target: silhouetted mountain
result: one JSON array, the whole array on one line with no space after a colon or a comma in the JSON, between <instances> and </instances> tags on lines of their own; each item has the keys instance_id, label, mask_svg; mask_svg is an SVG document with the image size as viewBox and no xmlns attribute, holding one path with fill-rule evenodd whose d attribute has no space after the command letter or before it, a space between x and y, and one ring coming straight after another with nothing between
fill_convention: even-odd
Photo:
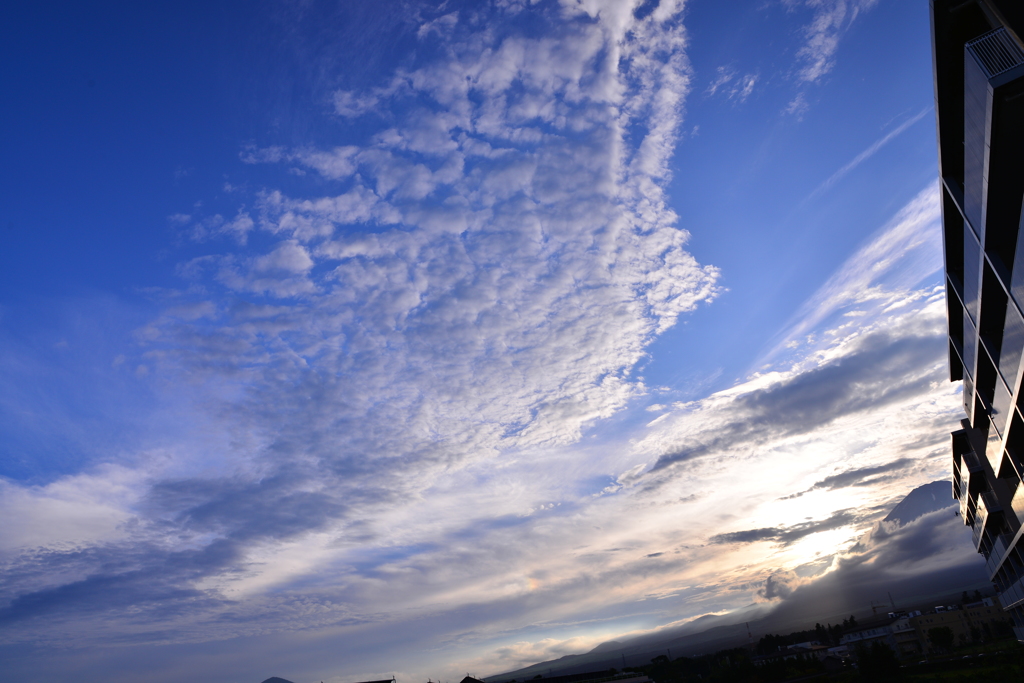
<instances>
[{"instance_id":1,"label":"silhouetted mountain","mask_svg":"<svg viewBox=\"0 0 1024 683\"><path fill-rule=\"evenodd\" d=\"M261 683L292 683L292 682L282 678L278 677L270 677Z\"/></svg>"},{"instance_id":2,"label":"silhouetted mountain","mask_svg":"<svg viewBox=\"0 0 1024 683\"><path fill-rule=\"evenodd\" d=\"M499 683L514 680L526 683L539 674L545 679L553 676L648 664L654 657L671 653L672 658L695 655L745 645L768 633L782 633L811 628L817 623L840 623L847 615L869 616L874 606L888 604L890 593L901 610L954 601L961 591L990 588L982 561L974 551L967 528L953 516L929 514L954 507L948 482L939 480L914 489L890 511L885 521L897 523L877 526L847 551L847 560L809 583L795 583L786 598L754 604L728 614L702 616L681 626L641 636L602 643L585 654L567 656L486 678L487 683ZM948 557L963 558L951 566ZM931 568L932 559L945 559Z\"/></svg>"},{"instance_id":3,"label":"silhouetted mountain","mask_svg":"<svg viewBox=\"0 0 1024 683\"><path fill-rule=\"evenodd\" d=\"M939 480L921 486L913 490L885 517L884 521L894 521L904 525L928 513L947 508L951 508L957 505L952 496L950 481Z\"/></svg>"},{"instance_id":4,"label":"silhouetted mountain","mask_svg":"<svg viewBox=\"0 0 1024 683\"><path fill-rule=\"evenodd\" d=\"M620 641L609 641L601 644L584 654L563 656L559 659L543 662L512 672L486 677L487 683L496 683L513 680L527 682L538 674L545 678L556 676L648 664L656 656L670 654L673 658L698 652L711 652L747 642L745 620L753 620L764 615L767 609L756 604L727 615L706 615L680 626Z\"/></svg>"},{"instance_id":5,"label":"silhouetted mountain","mask_svg":"<svg viewBox=\"0 0 1024 683\"><path fill-rule=\"evenodd\" d=\"M590 651L590 653L606 652L611 650L615 650L622 647L622 643L618 641L609 641L602 643Z\"/></svg>"}]
</instances>

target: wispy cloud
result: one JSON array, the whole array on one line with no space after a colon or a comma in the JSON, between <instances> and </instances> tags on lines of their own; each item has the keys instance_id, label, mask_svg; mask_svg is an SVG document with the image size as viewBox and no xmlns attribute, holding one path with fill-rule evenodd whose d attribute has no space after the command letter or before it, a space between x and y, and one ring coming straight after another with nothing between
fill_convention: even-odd
<instances>
[{"instance_id":1,"label":"wispy cloud","mask_svg":"<svg viewBox=\"0 0 1024 683\"><path fill-rule=\"evenodd\" d=\"M789 102L784 110L784 113L796 116L798 119L802 119L803 115L807 112L810 106L804 93L800 92Z\"/></svg>"},{"instance_id":2,"label":"wispy cloud","mask_svg":"<svg viewBox=\"0 0 1024 683\"><path fill-rule=\"evenodd\" d=\"M783 4L792 12L802 8L812 11L811 21L803 27L803 45L797 50L796 81L803 86L820 83L834 67L841 40L861 13L871 9L878 0L783 0ZM809 108L806 93L801 89L784 109L785 113L801 118Z\"/></svg>"},{"instance_id":3,"label":"wispy cloud","mask_svg":"<svg viewBox=\"0 0 1024 683\"><path fill-rule=\"evenodd\" d=\"M708 96L714 96L720 92L730 100L740 103L745 102L753 92L759 78L759 74L751 73L740 75L733 67L723 66L716 69L716 76L708 86L704 93Z\"/></svg>"},{"instance_id":4,"label":"wispy cloud","mask_svg":"<svg viewBox=\"0 0 1024 683\"><path fill-rule=\"evenodd\" d=\"M877 475L890 473L894 471L906 469L914 464L912 460L905 458L900 458L891 462L876 466L855 468L828 476L816 482L808 489L790 495L783 498L788 499L796 498L813 491L820 490L831 490L851 486L869 486L879 483Z\"/></svg>"},{"instance_id":5,"label":"wispy cloud","mask_svg":"<svg viewBox=\"0 0 1024 683\"><path fill-rule=\"evenodd\" d=\"M849 162L839 169L817 187L804 201L808 201L818 196L829 189L851 171L871 157L892 140L897 137L923 118L927 114L932 111L932 107L928 107L908 119L879 139L857 155Z\"/></svg>"},{"instance_id":6,"label":"wispy cloud","mask_svg":"<svg viewBox=\"0 0 1024 683\"><path fill-rule=\"evenodd\" d=\"M789 373L770 373L747 385L747 391L727 398L732 411L726 422L717 422L715 430L697 439L689 438L686 446L661 455L654 465L654 471L718 452L723 447L734 448L742 444L765 443L814 431L840 418L847 418L862 411L873 411L917 395L933 382L929 360L939 355L944 347L943 339L933 337L934 326L930 325L913 330L911 325L894 334L889 330L860 334L847 340L841 353L820 358L814 365ZM912 368L917 368L922 374L915 374Z\"/></svg>"},{"instance_id":7,"label":"wispy cloud","mask_svg":"<svg viewBox=\"0 0 1024 683\"><path fill-rule=\"evenodd\" d=\"M763 541L774 541L783 545L788 545L807 536L823 531L846 527L858 522L858 516L852 510L839 510L824 520L798 523L794 525L778 527L753 529L717 534L709 538L709 543L716 544L753 543Z\"/></svg>"},{"instance_id":8,"label":"wispy cloud","mask_svg":"<svg viewBox=\"0 0 1024 683\"><path fill-rule=\"evenodd\" d=\"M804 342L811 329L846 307L848 311L856 311L856 304L894 306L911 300L914 295L908 290L942 267L939 223L940 213L937 183L932 183L905 206L862 247L850 257L836 273L800 308L786 327L781 340L772 346L758 361L758 365L774 358L779 354Z\"/></svg>"},{"instance_id":9,"label":"wispy cloud","mask_svg":"<svg viewBox=\"0 0 1024 683\"><path fill-rule=\"evenodd\" d=\"M797 76L801 81L812 83L819 81L834 68L836 54L842 37L857 18L861 12L871 9L878 0L806 0L805 6L813 10L813 18L804 28L806 42L796 55L803 61ZM789 2L793 7L796 2Z\"/></svg>"}]
</instances>

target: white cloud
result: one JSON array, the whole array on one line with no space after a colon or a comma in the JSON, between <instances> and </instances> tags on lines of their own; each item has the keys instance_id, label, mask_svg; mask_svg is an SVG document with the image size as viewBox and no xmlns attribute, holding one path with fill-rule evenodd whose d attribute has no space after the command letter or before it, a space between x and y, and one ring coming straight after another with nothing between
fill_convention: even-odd
<instances>
[{"instance_id":1,"label":"white cloud","mask_svg":"<svg viewBox=\"0 0 1024 683\"><path fill-rule=\"evenodd\" d=\"M708 86L706 93L711 96L715 95L718 90L730 82L736 75L735 69L725 66L719 66L716 71L716 77Z\"/></svg>"},{"instance_id":2,"label":"white cloud","mask_svg":"<svg viewBox=\"0 0 1024 683\"><path fill-rule=\"evenodd\" d=\"M204 242L218 236L225 236L233 237L238 244L245 245L249 234L254 228L254 222L244 207L239 209L235 217L227 221L221 214L216 214L202 218L194 218L190 215L182 214L175 214L169 217L169 221L174 225L182 229L187 228L186 233L189 238L197 242Z\"/></svg>"},{"instance_id":3,"label":"white cloud","mask_svg":"<svg viewBox=\"0 0 1024 683\"><path fill-rule=\"evenodd\" d=\"M929 185L904 207L863 246L849 258L821 289L801 307L783 339L768 352L761 362L774 356L784 346L799 339L841 309L864 301L885 306L905 300L910 296L909 290L942 267L939 195L937 182Z\"/></svg>"},{"instance_id":4,"label":"white cloud","mask_svg":"<svg viewBox=\"0 0 1024 683\"><path fill-rule=\"evenodd\" d=\"M796 51L797 63L795 77L800 86L819 83L835 66L837 53L842 40L861 13L870 10L878 0L782 0L790 12L802 9L810 10L812 14L810 21L802 28L803 40L801 47ZM782 112L801 119L810 107L805 91L800 90Z\"/></svg>"},{"instance_id":5,"label":"white cloud","mask_svg":"<svg viewBox=\"0 0 1024 683\"><path fill-rule=\"evenodd\" d=\"M802 63L798 73L799 80L810 83L818 82L835 67L835 55L843 36L862 11L870 10L878 0L806 0L805 6L813 10L813 16L809 24L804 27L805 43L797 54Z\"/></svg>"},{"instance_id":6,"label":"white cloud","mask_svg":"<svg viewBox=\"0 0 1024 683\"><path fill-rule=\"evenodd\" d=\"M734 92L730 96L743 103L750 95L753 91L758 79L757 74L747 74L740 79L740 82Z\"/></svg>"},{"instance_id":7,"label":"white cloud","mask_svg":"<svg viewBox=\"0 0 1024 683\"><path fill-rule=\"evenodd\" d=\"M367 354L378 348L393 362L346 369L346 381L364 396L400 396L410 389L424 401L423 426L442 439L472 437L476 445L499 450L518 444L574 441L583 425L618 409L644 387L628 375L650 337L672 325L678 315L715 294L716 270L699 266L683 247L688 235L677 227L658 183L666 177L689 79L679 24L663 11L637 23L620 4L582 6L600 22L577 22L569 5L563 35L529 38L514 35L492 44L469 32L455 39L461 59L396 74L393 85L372 96L400 122L372 136L369 145L337 147L329 151L249 150L246 158L255 162L296 162L349 185L341 195L299 200L268 192L261 203L260 228L291 237L286 254L301 259L303 268L269 268L283 262L284 252L222 260L219 280L233 289L285 296L321 292L304 315L288 314L287 347L318 365L344 361L323 340L336 339ZM627 145L621 132L627 124L647 127L638 146ZM321 277L305 277L316 262L330 267ZM237 329L226 320L216 335L237 337ZM427 375L436 378L424 396L419 386Z\"/></svg>"},{"instance_id":8,"label":"white cloud","mask_svg":"<svg viewBox=\"0 0 1024 683\"><path fill-rule=\"evenodd\" d=\"M314 263L310 256L308 251L295 240L288 240L278 245L273 251L256 259L252 270L262 273L280 271L290 274L302 274L307 272L313 267Z\"/></svg>"},{"instance_id":9,"label":"white cloud","mask_svg":"<svg viewBox=\"0 0 1024 683\"><path fill-rule=\"evenodd\" d=\"M452 29L458 22L458 12L451 12L430 21L423 23L417 31L417 36L422 39L432 33L435 33L443 37L450 33Z\"/></svg>"},{"instance_id":10,"label":"white cloud","mask_svg":"<svg viewBox=\"0 0 1024 683\"><path fill-rule=\"evenodd\" d=\"M808 200L827 190L847 174L876 153L889 142L897 137L932 110L929 106L914 116L909 118L894 129L873 143L823 182L808 196Z\"/></svg>"},{"instance_id":11,"label":"white cloud","mask_svg":"<svg viewBox=\"0 0 1024 683\"><path fill-rule=\"evenodd\" d=\"M373 110L376 106L379 100L377 96L373 94L367 94L362 96L358 96L353 93L345 91L337 91L334 96L334 104L336 113L343 117L352 118L365 114Z\"/></svg>"},{"instance_id":12,"label":"white cloud","mask_svg":"<svg viewBox=\"0 0 1024 683\"><path fill-rule=\"evenodd\" d=\"M104 466L95 472L73 475L42 486L21 486L0 478L0 511L7 525L0 537L0 560L8 560L19 550L44 548L77 549L88 545L124 539L127 535L124 526L134 518L130 507L139 497L142 483L139 472L116 466Z\"/></svg>"},{"instance_id":13,"label":"white cloud","mask_svg":"<svg viewBox=\"0 0 1024 683\"><path fill-rule=\"evenodd\" d=\"M752 93L759 79L759 75L755 73L750 73L739 76L735 69L727 66L717 67L715 78L709 85L705 92L709 96L713 96L720 91L729 99L741 103L745 102Z\"/></svg>"},{"instance_id":14,"label":"white cloud","mask_svg":"<svg viewBox=\"0 0 1024 683\"><path fill-rule=\"evenodd\" d=\"M798 119L803 117L809 108L808 102L804 93L800 92L790 102L784 110L785 113L796 116Z\"/></svg>"}]
</instances>

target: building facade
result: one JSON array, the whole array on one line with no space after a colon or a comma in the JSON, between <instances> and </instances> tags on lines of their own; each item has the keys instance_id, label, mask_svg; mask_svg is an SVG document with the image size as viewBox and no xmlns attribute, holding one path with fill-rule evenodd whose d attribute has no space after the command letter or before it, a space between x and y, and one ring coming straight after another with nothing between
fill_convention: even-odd
<instances>
[{"instance_id":1,"label":"building facade","mask_svg":"<svg viewBox=\"0 0 1024 683\"><path fill-rule=\"evenodd\" d=\"M961 646L1005 637L1008 616L1002 609L997 598L990 597L961 605L939 606L927 611L895 612L884 618L873 618L859 628L847 632L841 637L840 646L852 651L859 644L870 646L873 642L882 642L895 652L901 659L915 658L935 649L935 644L930 641L929 630L936 628L948 628L953 638L953 644Z\"/></svg>"},{"instance_id":2,"label":"building facade","mask_svg":"<svg viewBox=\"0 0 1024 683\"><path fill-rule=\"evenodd\" d=\"M980 641L987 641L1001 636L1007 617L1006 612L1002 610L998 599L989 597L975 602L942 608L912 617L909 621L924 652L932 647L927 632L934 628L949 627L954 639L954 645L964 645Z\"/></svg>"},{"instance_id":3,"label":"building facade","mask_svg":"<svg viewBox=\"0 0 1024 683\"><path fill-rule=\"evenodd\" d=\"M1024 641L1024 485L1024 394L1021 390L1022 358L1024 354L1024 239L1020 239L1024 191L1024 0L931 0L933 59L941 189L951 381L963 381L963 406L967 416L952 436L953 496L958 499L964 523L972 527L975 546L985 557L987 569L1019 639Z\"/></svg>"},{"instance_id":4,"label":"building facade","mask_svg":"<svg viewBox=\"0 0 1024 683\"><path fill-rule=\"evenodd\" d=\"M864 645L869 645L875 642L882 642L899 655L903 655L902 641L897 640L897 634L914 633L913 627L909 626L909 619L905 616L895 616L880 620L876 619L871 623L865 625L861 628L845 633L840 640L840 645L853 649L859 644Z\"/></svg>"}]
</instances>

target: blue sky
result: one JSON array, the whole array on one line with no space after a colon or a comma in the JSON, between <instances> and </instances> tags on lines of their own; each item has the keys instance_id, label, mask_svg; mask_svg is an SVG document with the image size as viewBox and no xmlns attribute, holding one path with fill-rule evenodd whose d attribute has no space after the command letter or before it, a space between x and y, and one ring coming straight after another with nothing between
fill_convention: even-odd
<instances>
[{"instance_id":1,"label":"blue sky","mask_svg":"<svg viewBox=\"0 0 1024 683\"><path fill-rule=\"evenodd\" d=\"M9 523L0 534L0 646L24 681L39 669L89 680L208 680L354 680L487 675L710 614L761 613L868 560L882 577L906 577L977 563L954 520L929 516L916 531L937 539L916 556L892 552L895 535L878 521L911 488L946 476L948 434L959 418L959 387L947 380L927 3L861 0L654 3L510 1L490 3L165 3L19 7L2 30L3 243L0 279L0 506Z\"/></svg>"}]
</instances>

